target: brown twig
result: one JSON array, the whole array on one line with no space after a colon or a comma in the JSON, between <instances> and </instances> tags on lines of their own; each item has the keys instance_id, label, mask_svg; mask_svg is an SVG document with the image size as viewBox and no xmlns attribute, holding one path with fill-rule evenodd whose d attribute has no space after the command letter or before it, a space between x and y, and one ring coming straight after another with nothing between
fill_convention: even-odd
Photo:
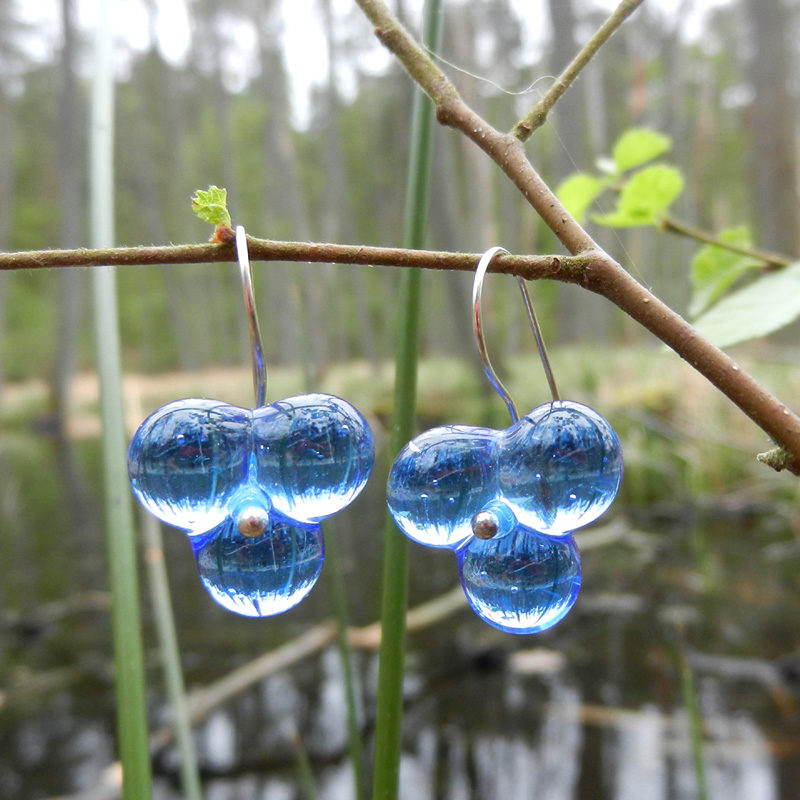
<instances>
[{"instance_id":1,"label":"brown twig","mask_svg":"<svg viewBox=\"0 0 800 800\"><path fill-rule=\"evenodd\" d=\"M544 124L551 109L571 85L600 48L620 26L641 4L644 0L623 0L602 25L576 55L530 112L515 125L511 133L521 141L526 141L537 128Z\"/></svg>"},{"instance_id":2,"label":"brown twig","mask_svg":"<svg viewBox=\"0 0 800 800\"><path fill-rule=\"evenodd\" d=\"M762 262L767 266L786 267L794 263L792 259L784 255L726 241L710 233L672 217L666 217L661 221L660 226L663 231L683 236L704 243L716 246L734 253Z\"/></svg>"},{"instance_id":3,"label":"brown twig","mask_svg":"<svg viewBox=\"0 0 800 800\"><path fill-rule=\"evenodd\" d=\"M476 254L351 245L266 240L248 236L248 250L251 261L288 261L424 268L429 269L474 271L481 256ZM227 244L189 245L97 249L53 250L0 253L0 270L33 269L97 266L135 266L227 262L237 260L234 246ZM586 258L549 255L501 255L492 260L490 271L518 275L528 279L547 277L578 283L586 265Z\"/></svg>"},{"instance_id":4,"label":"brown twig","mask_svg":"<svg viewBox=\"0 0 800 800\"><path fill-rule=\"evenodd\" d=\"M588 257L581 285L607 298L666 343L728 397L792 457L789 470L800 475L800 419L721 350L699 336L692 326L635 280L612 258L598 247L591 237L563 206L528 160L519 139L495 129L468 107L452 84L431 59L413 41L381 0L356 0L375 27L377 36L396 56L436 105L438 119L441 123L457 128L488 154L520 190L534 209L570 252Z\"/></svg>"}]
</instances>

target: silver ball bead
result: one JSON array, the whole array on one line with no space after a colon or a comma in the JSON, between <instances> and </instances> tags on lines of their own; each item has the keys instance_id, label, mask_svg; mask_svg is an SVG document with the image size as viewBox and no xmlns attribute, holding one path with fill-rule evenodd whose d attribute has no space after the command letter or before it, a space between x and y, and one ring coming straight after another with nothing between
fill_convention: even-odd
<instances>
[{"instance_id":1,"label":"silver ball bead","mask_svg":"<svg viewBox=\"0 0 800 800\"><path fill-rule=\"evenodd\" d=\"M485 540L493 538L497 534L499 527L499 523L496 516L492 512L486 511L481 511L474 515L471 521L472 532L477 538Z\"/></svg>"},{"instance_id":2,"label":"silver ball bead","mask_svg":"<svg viewBox=\"0 0 800 800\"><path fill-rule=\"evenodd\" d=\"M239 514L236 521L238 530L240 534L248 538L256 538L264 534L268 526L269 521L266 512L262 509L256 506L244 508Z\"/></svg>"}]
</instances>

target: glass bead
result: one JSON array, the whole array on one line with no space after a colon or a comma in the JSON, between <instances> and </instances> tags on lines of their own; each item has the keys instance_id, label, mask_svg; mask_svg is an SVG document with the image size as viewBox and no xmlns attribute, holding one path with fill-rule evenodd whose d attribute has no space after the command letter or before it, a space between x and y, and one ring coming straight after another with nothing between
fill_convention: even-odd
<instances>
[{"instance_id":1,"label":"glass bead","mask_svg":"<svg viewBox=\"0 0 800 800\"><path fill-rule=\"evenodd\" d=\"M500 460L499 481L502 498L510 507L521 524L550 535L564 535L593 521L606 511L613 501L621 483L623 468L621 448L616 434L605 419L587 406L569 401L559 401L539 406L507 430Z\"/></svg>"},{"instance_id":2,"label":"glass bead","mask_svg":"<svg viewBox=\"0 0 800 800\"><path fill-rule=\"evenodd\" d=\"M270 497L275 508L292 519L305 522L316 522L337 512L349 504L364 487L372 469L374 457L373 442L369 427L358 411L344 400L330 395L309 394L285 399L254 411L253 427L255 479Z\"/></svg>"},{"instance_id":3,"label":"glass bead","mask_svg":"<svg viewBox=\"0 0 800 800\"><path fill-rule=\"evenodd\" d=\"M424 545L441 548L454 548L472 536L472 517L491 503L498 493L497 478L497 463L499 448L498 431L484 428L454 425L434 428L415 438L400 452L391 469L387 484L387 505L398 527L410 538Z\"/></svg>"},{"instance_id":4,"label":"glass bead","mask_svg":"<svg viewBox=\"0 0 800 800\"><path fill-rule=\"evenodd\" d=\"M142 504L158 518L191 534L201 533L219 524L228 515L228 506L234 493L249 481L259 483L270 498L272 505L291 519L302 522L316 522L344 508L360 493L370 474L375 456L370 429L359 413L342 399L317 394L295 397L252 411L211 400L180 400L160 408L144 421L134 436L128 451L128 467L133 491Z\"/></svg>"},{"instance_id":5,"label":"glass bead","mask_svg":"<svg viewBox=\"0 0 800 800\"><path fill-rule=\"evenodd\" d=\"M552 537L518 525L511 533L484 540L473 538L456 552L462 585L470 605L479 617L489 624L508 633L531 634L543 631L555 625L569 612L576 600L581 582L581 571L578 550L572 537Z\"/></svg>"},{"instance_id":6,"label":"glass bead","mask_svg":"<svg viewBox=\"0 0 800 800\"><path fill-rule=\"evenodd\" d=\"M246 477L246 467L250 444L251 412L214 400L192 399L173 402L158 409L141 424L131 441L128 452L128 468L133 492L144 507L164 522L189 532L205 531L219 524L228 515L227 507L231 498Z\"/></svg>"},{"instance_id":7,"label":"glass bead","mask_svg":"<svg viewBox=\"0 0 800 800\"><path fill-rule=\"evenodd\" d=\"M206 534L191 539L201 581L213 599L229 611L248 617L264 617L283 613L298 604L312 589L321 571L324 557L323 537L319 525L300 525L264 509L268 516L268 525L264 534L255 538L244 536L239 532L235 514L230 515L224 522Z\"/></svg>"}]
</instances>

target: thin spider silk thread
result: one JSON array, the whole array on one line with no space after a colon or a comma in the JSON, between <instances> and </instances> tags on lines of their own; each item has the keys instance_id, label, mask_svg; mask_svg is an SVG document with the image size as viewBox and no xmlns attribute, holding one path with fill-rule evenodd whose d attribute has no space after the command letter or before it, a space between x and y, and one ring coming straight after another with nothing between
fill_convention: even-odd
<instances>
[{"instance_id":1,"label":"thin spider silk thread","mask_svg":"<svg viewBox=\"0 0 800 800\"><path fill-rule=\"evenodd\" d=\"M488 84L507 95L514 96L521 96L532 93L537 90L537 84L546 80L555 81L557 76L549 75L540 76L527 87L520 91L515 91L509 90L488 78L472 72L455 64L432 50L428 47L423 45L424 48L432 58L464 75L474 79Z\"/></svg>"},{"instance_id":2,"label":"thin spider silk thread","mask_svg":"<svg viewBox=\"0 0 800 800\"><path fill-rule=\"evenodd\" d=\"M611 226L609 229L624 255L629 266L628 271L644 283L645 277L621 238L617 229ZM549 127L553 132L558 144L566 155L571 165L576 172L583 172L574 159L572 154L558 131L558 127L554 125ZM610 208L601 203L599 198L595 198L590 205L600 212L609 212Z\"/></svg>"},{"instance_id":3,"label":"thin spider silk thread","mask_svg":"<svg viewBox=\"0 0 800 800\"><path fill-rule=\"evenodd\" d=\"M520 91L509 90L490 79L486 77L472 72L448 60L423 44L424 48L432 58L466 76L490 85L502 93L514 97L523 96L538 91L537 85L543 81L555 81L558 76L548 75L540 76L527 87ZM645 277L615 228L611 228L612 234L624 255L629 267L629 271L644 283ZM550 126L560 146L565 153L571 165L576 172L582 171L560 135L556 126ZM596 198L591 205L599 211L608 211ZM539 99L544 95L539 91Z\"/></svg>"}]
</instances>

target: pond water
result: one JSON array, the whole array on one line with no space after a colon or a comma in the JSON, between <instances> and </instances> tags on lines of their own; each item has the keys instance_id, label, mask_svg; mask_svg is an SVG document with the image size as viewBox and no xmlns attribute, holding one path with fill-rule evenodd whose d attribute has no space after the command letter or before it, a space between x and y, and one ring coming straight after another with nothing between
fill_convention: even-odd
<instances>
[{"instance_id":1,"label":"pond water","mask_svg":"<svg viewBox=\"0 0 800 800\"><path fill-rule=\"evenodd\" d=\"M486 627L462 604L435 623L409 634L400 796L409 800L605 800L659 800L699 797L684 695L687 674L692 677L702 715L707 796L724 800L771 800L800 797L800 522L794 502L691 501L689 493L640 508L624 496L605 519L578 539L583 553L583 586L575 610L554 630L533 637L514 637ZM2 437L0 500L0 798L14 800L73 796L87 800L114 797L114 712L104 544L98 517L97 443L83 442L74 461L45 437L12 430ZM208 716L197 728L196 738L207 800L291 800L307 797L297 765L307 757L319 799L353 798L352 774L347 757L346 709L339 652L332 644L259 681ZM164 539L187 685L193 688L209 684L260 655L303 635L332 615L329 562L311 596L293 611L268 621L237 618L216 607L199 584L187 539L168 529ZM384 513L382 479L373 477L365 494L328 526L325 537L337 537L353 626L377 620ZM411 545L411 605L433 599L458 585L454 556ZM353 655L366 751L373 735L377 657L374 649L358 648ZM143 577L150 725L155 731L168 718L153 626ZM155 757L156 799L179 798L175 754L167 747Z\"/></svg>"}]
</instances>

